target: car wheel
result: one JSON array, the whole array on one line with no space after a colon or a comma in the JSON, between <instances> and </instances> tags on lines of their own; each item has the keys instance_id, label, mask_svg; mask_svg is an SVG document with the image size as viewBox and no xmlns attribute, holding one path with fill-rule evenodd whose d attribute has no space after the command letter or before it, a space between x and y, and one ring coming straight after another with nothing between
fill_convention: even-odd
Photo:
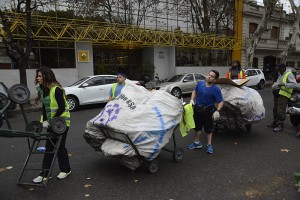
<instances>
[{"instance_id":1,"label":"car wheel","mask_svg":"<svg viewBox=\"0 0 300 200\"><path fill-rule=\"evenodd\" d=\"M258 87L259 89L263 89L265 86L265 81L264 80L260 80L259 84L258 82Z\"/></svg>"},{"instance_id":2,"label":"car wheel","mask_svg":"<svg viewBox=\"0 0 300 200\"><path fill-rule=\"evenodd\" d=\"M74 97L67 97L67 102L69 105L69 111L71 112L75 111L78 107L78 103L79 104L77 99Z\"/></svg>"},{"instance_id":3,"label":"car wheel","mask_svg":"<svg viewBox=\"0 0 300 200\"><path fill-rule=\"evenodd\" d=\"M181 98L181 90L178 88L173 88L171 92L172 95L178 98Z\"/></svg>"}]
</instances>

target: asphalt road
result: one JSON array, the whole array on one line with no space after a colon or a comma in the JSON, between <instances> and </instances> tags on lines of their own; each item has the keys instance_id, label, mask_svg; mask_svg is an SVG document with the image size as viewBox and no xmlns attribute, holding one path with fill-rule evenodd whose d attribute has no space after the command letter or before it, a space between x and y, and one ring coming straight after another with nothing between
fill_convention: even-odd
<instances>
[{"instance_id":1,"label":"asphalt road","mask_svg":"<svg viewBox=\"0 0 300 200\"><path fill-rule=\"evenodd\" d=\"M300 161L298 152L300 152L300 139L295 138L295 129L290 125L288 117L285 124L285 131L281 133L274 133L265 125L271 120L272 112L272 97L270 88L259 91L263 99L266 110L266 118L260 122L253 125L250 133L244 133L238 138L234 132L219 132L213 136L214 153L210 155L205 153L205 149L197 150L189 150L185 147L193 140L193 131L186 137L182 138L178 132L176 133L178 145L184 147L185 152L184 159L179 163L174 162L170 153L162 151L157 158L160 165L158 172L151 175L146 168L141 167L136 170L132 171L120 164L118 160L107 158L94 152L90 145L86 143L82 135L87 121L99 113L103 105L89 106L71 114L72 125L69 132L67 142L72 170L72 175L64 180L51 179L46 189L37 187L21 186L16 184L20 172L28 152L27 139L23 138L0 138L0 200L39 199L47 200L74 199L78 200L85 199L163 199L167 200L192 199L271 199L300 199L300 194L297 190L293 176L293 172L300 172ZM20 114L16 114L11 117L11 123L14 129L24 129L24 123ZM35 112L27 115L30 120L39 120L39 113ZM37 168L41 163L41 156L32 161ZM56 163L53 173L54 178L59 171ZM31 180L36 174L27 174ZM205 136L202 134L203 141L205 145Z\"/></svg>"}]
</instances>

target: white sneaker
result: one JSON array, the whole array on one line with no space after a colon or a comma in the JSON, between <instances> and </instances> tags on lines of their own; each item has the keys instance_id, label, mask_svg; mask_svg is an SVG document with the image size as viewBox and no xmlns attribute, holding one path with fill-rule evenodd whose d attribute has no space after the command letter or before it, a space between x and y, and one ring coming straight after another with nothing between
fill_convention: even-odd
<instances>
[{"instance_id":1,"label":"white sneaker","mask_svg":"<svg viewBox=\"0 0 300 200\"><path fill-rule=\"evenodd\" d=\"M67 176L71 174L71 171L67 173L63 172L60 172L57 177L59 180L66 178Z\"/></svg>"},{"instance_id":2,"label":"white sneaker","mask_svg":"<svg viewBox=\"0 0 300 200\"><path fill-rule=\"evenodd\" d=\"M47 179L47 177L39 176L34 179L33 180L34 183L41 183L42 181L46 181ZM50 180L52 177L49 177Z\"/></svg>"}]
</instances>

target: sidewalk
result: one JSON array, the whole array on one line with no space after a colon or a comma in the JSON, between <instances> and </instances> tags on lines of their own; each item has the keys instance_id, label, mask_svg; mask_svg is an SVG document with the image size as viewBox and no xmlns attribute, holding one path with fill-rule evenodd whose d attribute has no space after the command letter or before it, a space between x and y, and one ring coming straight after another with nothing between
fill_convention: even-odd
<instances>
[{"instance_id":1,"label":"sidewalk","mask_svg":"<svg viewBox=\"0 0 300 200\"><path fill-rule=\"evenodd\" d=\"M32 112L41 112L42 110L42 105L40 102L38 105L34 105L34 100L29 100L31 101L25 104L23 104L24 111L27 113ZM21 113L21 108L19 104L18 103L16 109L8 111L10 112L8 113L19 114Z\"/></svg>"}]
</instances>

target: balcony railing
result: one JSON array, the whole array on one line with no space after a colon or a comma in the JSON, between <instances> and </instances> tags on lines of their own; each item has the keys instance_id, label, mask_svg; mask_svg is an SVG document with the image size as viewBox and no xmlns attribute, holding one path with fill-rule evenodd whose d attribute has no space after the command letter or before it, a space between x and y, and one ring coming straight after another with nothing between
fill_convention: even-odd
<instances>
[{"instance_id":1,"label":"balcony railing","mask_svg":"<svg viewBox=\"0 0 300 200\"><path fill-rule=\"evenodd\" d=\"M286 49L287 46L289 41L285 40L269 39L260 39L259 43L258 44L257 49L258 49L277 50L278 47L278 50L282 50ZM252 38L244 38L243 43L243 47L246 48L249 46L251 39Z\"/></svg>"}]
</instances>

